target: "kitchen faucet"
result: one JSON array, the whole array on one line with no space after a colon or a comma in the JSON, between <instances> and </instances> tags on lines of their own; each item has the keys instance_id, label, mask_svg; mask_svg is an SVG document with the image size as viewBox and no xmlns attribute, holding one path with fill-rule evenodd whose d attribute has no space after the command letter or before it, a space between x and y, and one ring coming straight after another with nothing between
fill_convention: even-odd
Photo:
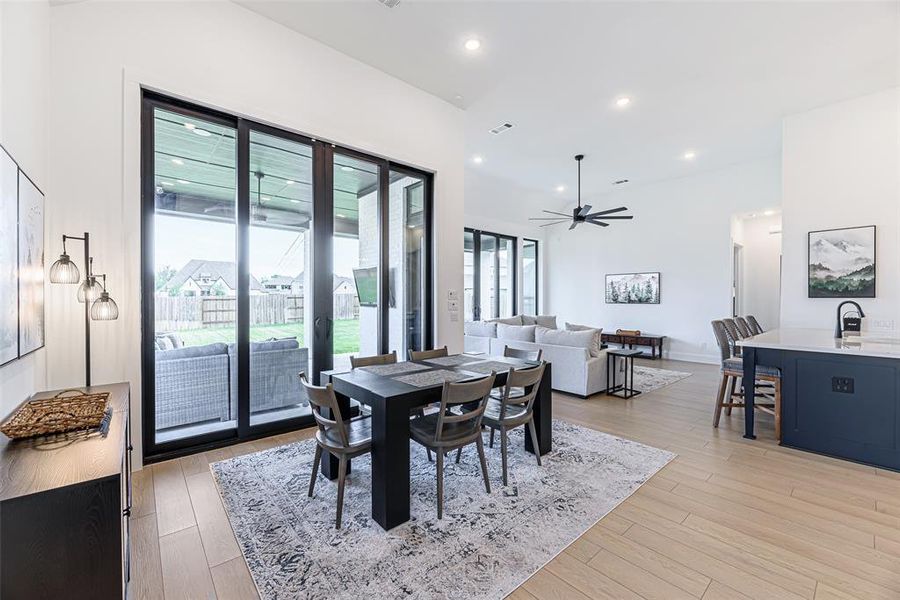
<instances>
[{"instance_id":1,"label":"kitchen faucet","mask_svg":"<svg viewBox=\"0 0 900 600\"><path fill-rule=\"evenodd\" d=\"M841 309L844 305L849 304L853 305L856 308L860 318L865 318L865 313L857 302L850 300L846 300L838 304L835 331L835 338L843 338L843 329Z\"/></svg>"}]
</instances>

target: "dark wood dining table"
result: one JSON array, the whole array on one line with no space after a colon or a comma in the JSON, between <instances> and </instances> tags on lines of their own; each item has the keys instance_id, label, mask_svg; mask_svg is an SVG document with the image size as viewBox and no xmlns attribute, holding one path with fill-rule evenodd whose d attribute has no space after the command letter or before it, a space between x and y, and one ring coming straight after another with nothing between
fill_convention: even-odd
<instances>
[{"instance_id":1,"label":"dark wood dining table","mask_svg":"<svg viewBox=\"0 0 900 600\"><path fill-rule=\"evenodd\" d=\"M412 409L440 401L443 384L414 381L429 372L450 371L449 377L478 378L496 371L495 387L504 385L510 368L526 368L538 364L532 361L496 356L452 355L441 359L395 363L407 367L393 367L400 372L385 374L384 366L358 368L342 372L337 371L323 372L323 382L330 377L343 416L350 416L350 398L371 407L372 433L372 482L372 518L386 531L410 520L410 413ZM534 418L540 455L548 454L552 445L552 410L551 365L547 363L534 403ZM338 460L330 457L322 462L322 473L331 479L337 478ZM526 435L524 446L527 451L535 453L530 437Z\"/></svg>"}]
</instances>

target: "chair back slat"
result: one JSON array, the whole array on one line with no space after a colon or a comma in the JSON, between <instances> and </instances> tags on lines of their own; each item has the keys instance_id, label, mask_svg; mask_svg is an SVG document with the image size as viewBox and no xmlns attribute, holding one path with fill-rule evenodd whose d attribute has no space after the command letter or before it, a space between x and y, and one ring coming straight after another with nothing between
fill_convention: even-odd
<instances>
[{"instance_id":1,"label":"chair back slat","mask_svg":"<svg viewBox=\"0 0 900 600\"><path fill-rule=\"evenodd\" d=\"M733 318L726 318L721 320L725 328L729 341L731 352L731 356L740 356L740 350L736 343L736 342L744 338L740 333L735 323Z\"/></svg>"},{"instance_id":2,"label":"chair back slat","mask_svg":"<svg viewBox=\"0 0 900 600\"><path fill-rule=\"evenodd\" d=\"M439 442L443 437L447 425L456 425L458 435L469 435L480 431L482 417L486 407L490 392L494 384L496 374L492 371L490 375L477 380L454 383L445 381L442 391L441 403L435 433L435 441ZM457 405L468 404L474 402L479 402L477 409L469 411L464 411L460 414L452 414L449 409Z\"/></svg>"},{"instance_id":3,"label":"chair back slat","mask_svg":"<svg viewBox=\"0 0 900 600\"><path fill-rule=\"evenodd\" d=\"M745 338L752 337L754 334L746 319L739 316L734 318L734 320L740 334Z\"/></svg>"},{"instance_id":4,"label":"chair back slat","mask_svg":"<svg viewBox=\"0 0 900 600\"><path fill-rule=\"evenodd\" d=\"M542 356L542 349L535 350L537 351L512 348L508 346L504 346L504 357L516 358L524 360L535 361L540 361Z\"/></svg>"},{"instance_id":5,"label":"chair back slat","mask_svg":"<svg viewBox=\"0 0 900 600\"><path fill-rule=\"evenodd\" d=\"M713 320L711 323L720 353L720 359L723 365L728 358L731 358L731 343L724 322L721 320Z\"/></svg>"},{"instance_id":6,"label":"chair back slat","mask_svg":"<svg viewBox=\"0 0 900 600\"><path fill-rule=\"evenodd\" d=\"M408 350L409 360L416 361L425 360L435 358L446 357L449 355L447 346L431 350L424 350L422 351Z\"/></svg>"},{"instance_id":7,"label":"chair back slat","mask_svg":"<svg viewBox=\"0 0 900 600\"><path fill-rule=\"evenodd\" d=\"M531 413L532 409L544 371L546 362L533 367L521 369L510 369L501 401L500 419L505 419L507 407L525 405L525 414ZM512 388L524 388L525 395L517 397L511 397Z\"/></svg>"},{"instance_id":8,"label":"chair back slat","mask_svg":"<svg viewBox=\"0 0 900 600\"><path fill-rule=\"evenodd\" d=\"M327 435L330 431L336 431L343 447L350 448L349 437L346 424L339 408L332 384L328 382L327 386L316 386L309 383L305 374L301 372L300 379L309 399L314 418L323 434ZM331 417L326 416L322 413L322 409L329 409Z\"/></svg>"},{"instance_id":9,"label":"chair back slat","mask_svg":"<svg viewBox=\"0 0 900 600\"><path fill-rule=\"evenodd\" d=\"M758 335L765 332L759 323L755 316L751 315L747 315L747 320L754 335Z\"/></svg>"},{"instance_id":10,"label":"chair back slat","mask_svg":"<svg viewBox=\"0 0 900 600\"><path fill-rule=\"evenodd\" d=\"M395 364L397 361L397 351L392 351L391 353L378 355L360 357L350 356L351 368L391 364Z\"/></svg>"}]
</instances>

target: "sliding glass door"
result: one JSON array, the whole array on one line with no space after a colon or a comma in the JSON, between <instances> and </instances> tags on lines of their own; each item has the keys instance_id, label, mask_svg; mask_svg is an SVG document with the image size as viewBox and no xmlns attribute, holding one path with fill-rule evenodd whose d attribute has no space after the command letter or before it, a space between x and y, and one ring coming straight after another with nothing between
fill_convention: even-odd
<instances>
[{"instance_id":1,"label":"sliding glass door","mask_svg":"<svg viewBox=\"0 0 900 600\"><path fill-rule=\"evenodd\" d=\"M464 309L466 320L484 320L509 317L516 313L516 238L508 236L466 229L464 241L464 286L465 290Z\"/></svg>"},{"instance_id":2,"label":"sliding glass door","mask_svg":"<svg viewBox=\"0 0 900 600\"><path fill-rule=\"evenodd\" d=\"M302 372L317 383L321 370L349 367L349 356L424 348L431 343L432 310L430 230L431 174L270 126L145 92L142 114L142 278L144 455L152 460L312 424L311 413L297 374Z\"/></svg>"},{"instance_id":3,"label":"sliding glass door","mask_svg":"<svg viewBox=\"0 0 900 600\"><path fill-rule=\"evenodd\" d=\"M529 239L523 239L522 250L523 305L522 310L523 314L532 315L537 315L539 310L538 305L538 244L537 240Z\"/></svg>"}]
</instances>

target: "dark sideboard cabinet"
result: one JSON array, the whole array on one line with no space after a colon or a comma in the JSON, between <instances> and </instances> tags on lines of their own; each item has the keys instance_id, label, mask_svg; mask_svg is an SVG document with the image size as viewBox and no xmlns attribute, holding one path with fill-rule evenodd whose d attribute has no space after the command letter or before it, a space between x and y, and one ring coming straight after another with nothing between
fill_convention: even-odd
<instances>
[{"instance_id":1,"label":"dark sideboard cabinet","mask_svg":"<svg viewBox=\"0 0 900 600\"><path fill-rule=\"evenodd\" d=\"M126 383L79 388L91 392L108 392L113 414L105 435L76 433L12 441L0 434L0 592L1 600L38 599L108 599L125 598L130 577L129 524L131 508L131 435L129 415L130 387ZM56 392L36 393L35 398L51 396Z\"/></svg>"}]
</instances>

